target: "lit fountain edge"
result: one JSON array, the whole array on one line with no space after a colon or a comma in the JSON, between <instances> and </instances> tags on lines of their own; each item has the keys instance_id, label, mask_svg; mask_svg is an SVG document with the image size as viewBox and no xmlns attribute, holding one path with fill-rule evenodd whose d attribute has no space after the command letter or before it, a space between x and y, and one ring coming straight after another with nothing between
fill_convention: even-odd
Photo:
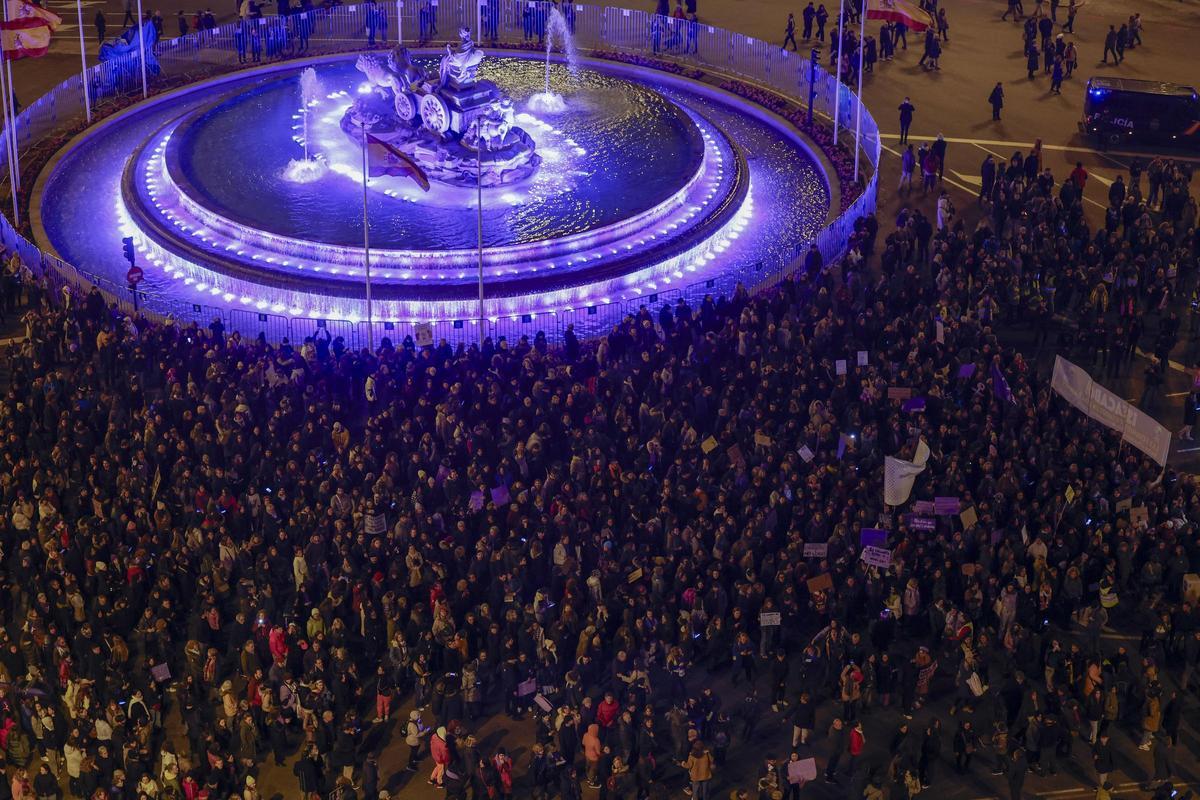
<instances>
[{"instance_id":1,"label":"lit fountain edge","mask_svg":"<svg viewBox=\"0 0 1200 800\"><path fill-rule=\"evenodd\" d=\"M514 296L487 296L484 316L492 321L502 317L556 313L643 297L721 274L708 266L746 227L753 213L753 188L748 181L743 201L725 225L703 242L660 263L630 273L586 285L566 287ZM187 272L176 276L195 291L194 302L212 305L223 299L228 308L358 322L365 319L365 302L336 297L323 298L301 291L270 291L270 287L254 286L255 294L248 294L244 288L193 264L184 263L172 266ZM712 84L649 67L657 80L736 107L740 112L769 124L822 168L817 170L831 200L826 210L826 222L836 218L840 188L828 159L819 147L783 117L749 99ZM375 302L374 319L380 322L473 320L479 316L477 300ZM59 162L86 139L147 108L147 101L127 107L79 133L41 167L32 195L31 220L35 240L47 253L57 256L41 221L41 197L47 180ZM293 61L286 61L235 71L158 94L148 103L159 103L219 84L241 81L249 77L341 60L347 57L349 51ZM583 56L580 63L637 78L644 78L647 67L601 57ZM536 50L495 48L496 55L540 60L544 55ZM122 227L129 228L133 224L118 199L116 208ZM143 263L148 256L168 255L155 247L143 254ZM554 54L551 60L562 61L562 55Z\"/></svg>"}]
</instances>

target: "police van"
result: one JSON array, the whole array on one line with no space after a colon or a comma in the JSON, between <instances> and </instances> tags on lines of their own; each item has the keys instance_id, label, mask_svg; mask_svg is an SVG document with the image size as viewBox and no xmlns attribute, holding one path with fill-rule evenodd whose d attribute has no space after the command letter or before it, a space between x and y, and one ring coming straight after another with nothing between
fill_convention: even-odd
<instances>
[{"instance_id":1,"label":"police van","mask_svg":"<svg viewBox=\"0 0 1200 800\"><path fill-rule=\"evenodd\" d=\"M1122 78L1092 77L1087 84L1083 117L1078 127L1084 134L1094 137L1103 146L1162 144L1200 148L1200 96L1193 87L1170 83Z\"/></svg>"}]
</instances>

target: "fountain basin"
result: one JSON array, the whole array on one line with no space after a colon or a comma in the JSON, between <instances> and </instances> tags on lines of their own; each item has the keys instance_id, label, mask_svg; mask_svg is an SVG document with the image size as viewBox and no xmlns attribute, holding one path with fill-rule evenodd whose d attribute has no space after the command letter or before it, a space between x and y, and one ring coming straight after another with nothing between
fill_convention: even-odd
<instances>
[{"instance_id":1,"label":"fountain basin","mask_svg":"<svg viewBox=\"0 0 1200 800\"><path fill-rule=\"evenodd\" d=\"M829 213L828 187L802 142L778 120L725 94L679 78L589 60L577 79L556 65L553 85L572 105L564 119L522 121L547 159L528 186L484 191L484 274L489 314L528 313L656 292L730 269L770 269L794 257L796 243L813 234ZM149 293L290 315L337 319L364 319L361 154L340 128L341 116L359 87L350 56L315 60L328 95L310 115L312 150L330 166L326 178L302 186L279 179L283 167L301 151L288 135L302 123L295 104L295 67L278 66L193 87L116 116L75 142L43 179L40 238L83 269L111 269L121 234L135 236ZM404 178L370 180L371 272L375 319L463 319L477 315L476 189L442 186L426 195ZM542 85L543 64L507 54L482 68L511 94L521 114ZM82 215L97 222L84 236L72 222ZM205 143L224 142L223 159L212 158ZM272 85L293 82L272 98ZM248 110L240 124L234 106Z\"/></svg>"}]
</instances>

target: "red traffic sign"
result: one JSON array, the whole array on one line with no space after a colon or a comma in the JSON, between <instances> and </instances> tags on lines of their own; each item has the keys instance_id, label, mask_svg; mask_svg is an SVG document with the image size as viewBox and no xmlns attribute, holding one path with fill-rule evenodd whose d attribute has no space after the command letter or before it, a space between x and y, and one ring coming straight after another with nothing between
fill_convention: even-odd
<instances>
[{"instance_id":1,"label":"red traffic sign","mask_svg":"<svg viewBox=\"0 0 1200 800\"><path fill-rule=\"evenodd\" d=\"M144 272L140 267L132 266L128 271L126 276L127 278L127 282L132 285L136 285L142 281L144 277Z\"/></svg>"}]
</instances>

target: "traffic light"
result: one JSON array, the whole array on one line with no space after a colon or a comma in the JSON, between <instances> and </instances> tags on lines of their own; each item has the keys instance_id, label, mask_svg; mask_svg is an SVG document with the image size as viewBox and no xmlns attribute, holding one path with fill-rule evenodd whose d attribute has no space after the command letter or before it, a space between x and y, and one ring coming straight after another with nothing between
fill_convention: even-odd
<instances>
[{"instance_id":1,"label":"traffic light","mask_svg":"<svg viewBox=\"0 0 1200 800\"><path fill-rule=\"evenodd\" d=\"M125 258L129 263L131 267L135 265L135 253L133 241L133 237L124 237L122 250Z\"/></svg>"}]
</instances>

